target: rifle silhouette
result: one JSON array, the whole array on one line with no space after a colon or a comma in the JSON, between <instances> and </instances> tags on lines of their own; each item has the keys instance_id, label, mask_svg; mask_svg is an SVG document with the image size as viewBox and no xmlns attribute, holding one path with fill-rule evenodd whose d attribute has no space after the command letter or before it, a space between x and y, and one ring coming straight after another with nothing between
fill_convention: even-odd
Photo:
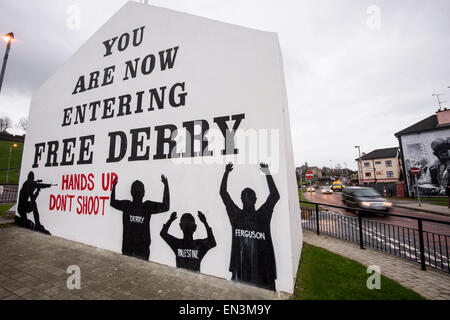
<instances>
[{"instance_id":1,"label":"rifle silhouette","mask_svg":"<svg viewBox=\"0 0 450 320\"><path fill-rule=\"evenodd\" d=\"M49 187L57 186L57 184L55 184L43 183L43 180L36 180L33 184L34 189L37 189L39 191L42 189L51 188Z\"/></svg>"}]
</instances>

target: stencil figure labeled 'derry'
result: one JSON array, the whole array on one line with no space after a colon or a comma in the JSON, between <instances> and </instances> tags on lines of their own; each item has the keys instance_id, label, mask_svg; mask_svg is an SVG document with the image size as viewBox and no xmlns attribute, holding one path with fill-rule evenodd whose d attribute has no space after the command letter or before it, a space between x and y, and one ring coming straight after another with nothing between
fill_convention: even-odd
<instances>
[{"instance_id":1,"label":"stencil figure labeled 'derry'","mask_svg":"<svg viewBox=\"0 0 450 320\"><path fill-rule=\"evenodd\" d=\"M246 282L275 291L276 268L274 250L271 235L270 224L274 208L280 197L272 176L270 173L268 164L260 163L260 170L265 174L270 194L264 204L257 211L255 208L257 197L253 189L245 188L241 194L241 198L243 205L242 209L237 206L231 198L227 190L228 177L233 168L233 164L229 163L226 167L220 189L220 194L225 206L232 228L232 247L229 270L232 274L232 280L234 280Z\"/></svg>"},{"instance_id":2,"label":"stencil figure labeled 'derry'","mask_svg":"<svg viewBox=\"0 0 450 320\"><path fill-rule=\"evenodd\" d=\"M162 174L161 179L164 185L163 203L148 201L143 202L145 191L144 184L140 181L132 182L131 191L132 201L128 200L116 200L116 188L118 181L117 177L113 183L110 205L115 209L122 211L123 215L123 229L122 252L125 255L132 256L143 259L148 260L150 255L150 245L151 241L150 228L150 221L151 215L166 212L170 209L170 202L168 181L166 177Z\"/></svg>"},{"instance_id":3,"label":"stencil figure labeled 'derry'","mask_svg":"<svg viewBox=\"0 0 450 320\"><path fill-rule=\"evenodd\" d=\"M180 220L180 227L183 232L183 238L179 239L169 234L168 231L171 225L177 218L177 213L173 212L167 223L163 227L160 234L170 247L176 256L176 267L188 269L193 271L200 272L201 261L208 251L216 246L216 242L212 230L208 224L205 215L199 211L198 214L199 220L204 224L207 234L207 238L194 240L193 235L197 228L194 217L189 213L184 213Z\"/></svg>"}]
</instances>

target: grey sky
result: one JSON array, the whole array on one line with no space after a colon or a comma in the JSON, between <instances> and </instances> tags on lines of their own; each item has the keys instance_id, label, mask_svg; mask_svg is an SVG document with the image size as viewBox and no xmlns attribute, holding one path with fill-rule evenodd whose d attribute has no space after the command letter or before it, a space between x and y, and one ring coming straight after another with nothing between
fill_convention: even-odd
<instances>
[{"instance_id":1,"label":"grey sky","mask_svg":"<svg viewBox=\"0 0 450 320\"><path fill-rule=\"evenodd\" d=\"M346 163L348 167L355 168L356 145L361 145L362 151L369 152L374 149L399 145L393 134L437 111L437 99L431 95L436 92L449 94L444 100L450 100L450 17L450 0L421 1L411 0L394 1L336 0L283 1L191 0L149 0L151 4L257 29L278 32L284 59L295 161L298 166L306 161L311 165L327 166ZM0 116L8 115L15 121L27 115L31 94L53 73L102 25L124 4L126 0L38 0L34 1L2 0L0 4L0 35L13 31L18 39L13 44L4 83L0 97ZM69 29L67 22L71 15L67 11L72 4L80 8L81 29ZM376 28L378 21L370 7L380 8L380 29ZM4 45L0 45L0 55L4 54Z\"/></svg>"}]
</instances>

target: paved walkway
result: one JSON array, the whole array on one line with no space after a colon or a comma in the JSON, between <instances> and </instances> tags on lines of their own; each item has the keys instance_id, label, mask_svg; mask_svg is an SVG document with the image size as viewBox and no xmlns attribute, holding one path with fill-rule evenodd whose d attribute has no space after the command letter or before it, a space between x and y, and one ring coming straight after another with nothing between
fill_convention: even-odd
<instances>
[{"instance_id":1,"label":"paved walkway","mask_svg":"<svg viewBox=\"0 0 450 320\"><path fill-rule=\"evenodd\" d=\"M415 210L418 211L422 211L430 213L438 214L439 215L450 216L450 208L443 206L426 203L421 203L421 206L419 206L417 201L405 200L392 200L393 205L396 207Z\"/></svg>"},{"instance_id":2,"label":"paved walkway","mask_svg":"<svg viewBox=\"0 0 450 320\"><path fill-rule=\"evenodd\" d=\"M13 212L7 212L5 213L0 213L0 228L9 226L14 224L15 219L14 218L15 213Z\"/></svg>"},{"instance_id":3,"label":"paved walkway","mask_svg":"<svg viewBox=\"0 0 450 320\"><path fill-rule=\"evenodd\" d=\"M104 300L127 299L196 300L218 299L223 300L251 300L286 299L290 297L286 294L279 294L266 290L218 278L195 273L124 256L119 254L59 238L46 236L42 234L13 226L0 229L0 299L55 299L74 300L83 299ZM81 290L68 290L66 283L69 276L66 272L69 265L78 265L81 270Z\"/></svg>"},{"instance_id":4,"label":"paved walkway","mask_svg":"<svg viewBox=\"0 0 450 320\"><path fill-rule=\"evenodd\" d=\"M428 299L438 300L450 300L450 275L440 271L430 269L429 267L426 271L422 271L419 264L410 262L372 249L361 250L358 245L333 238L325 236L318 236L314 233L310 231L304 230L303 233L305 242L325 249L350 259L357 261L366 266L375 265L379 266L382 274L398 282L405 287L412 289Z\"/></svg>"}]
</instances>

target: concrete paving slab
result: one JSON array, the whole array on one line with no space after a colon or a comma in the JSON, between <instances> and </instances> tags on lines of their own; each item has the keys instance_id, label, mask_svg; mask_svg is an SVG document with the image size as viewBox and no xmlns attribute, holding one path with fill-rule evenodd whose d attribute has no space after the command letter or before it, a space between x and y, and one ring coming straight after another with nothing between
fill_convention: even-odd
<instances>
[{"instance_id":1,"label":"concrete paving slab","mask_svg":"<svg viewBox=\"0 0 450 320\"><path fill-rule=\"evenodd\" d=\"M36 299L73 300L77 299L106 300L130 299L135 300L203 300L207 299L228 300L277 300L290 299L290 295L283 293L277 293L267 290L210 276L195 273L129 257L105 250L52 236L48 236L22 228L14 226L0 229L0 299ZM66 283L70 274L66 273L68 266L77 264L81 270L81 289L69 290Z\"/></svg>"}]
</instances>

